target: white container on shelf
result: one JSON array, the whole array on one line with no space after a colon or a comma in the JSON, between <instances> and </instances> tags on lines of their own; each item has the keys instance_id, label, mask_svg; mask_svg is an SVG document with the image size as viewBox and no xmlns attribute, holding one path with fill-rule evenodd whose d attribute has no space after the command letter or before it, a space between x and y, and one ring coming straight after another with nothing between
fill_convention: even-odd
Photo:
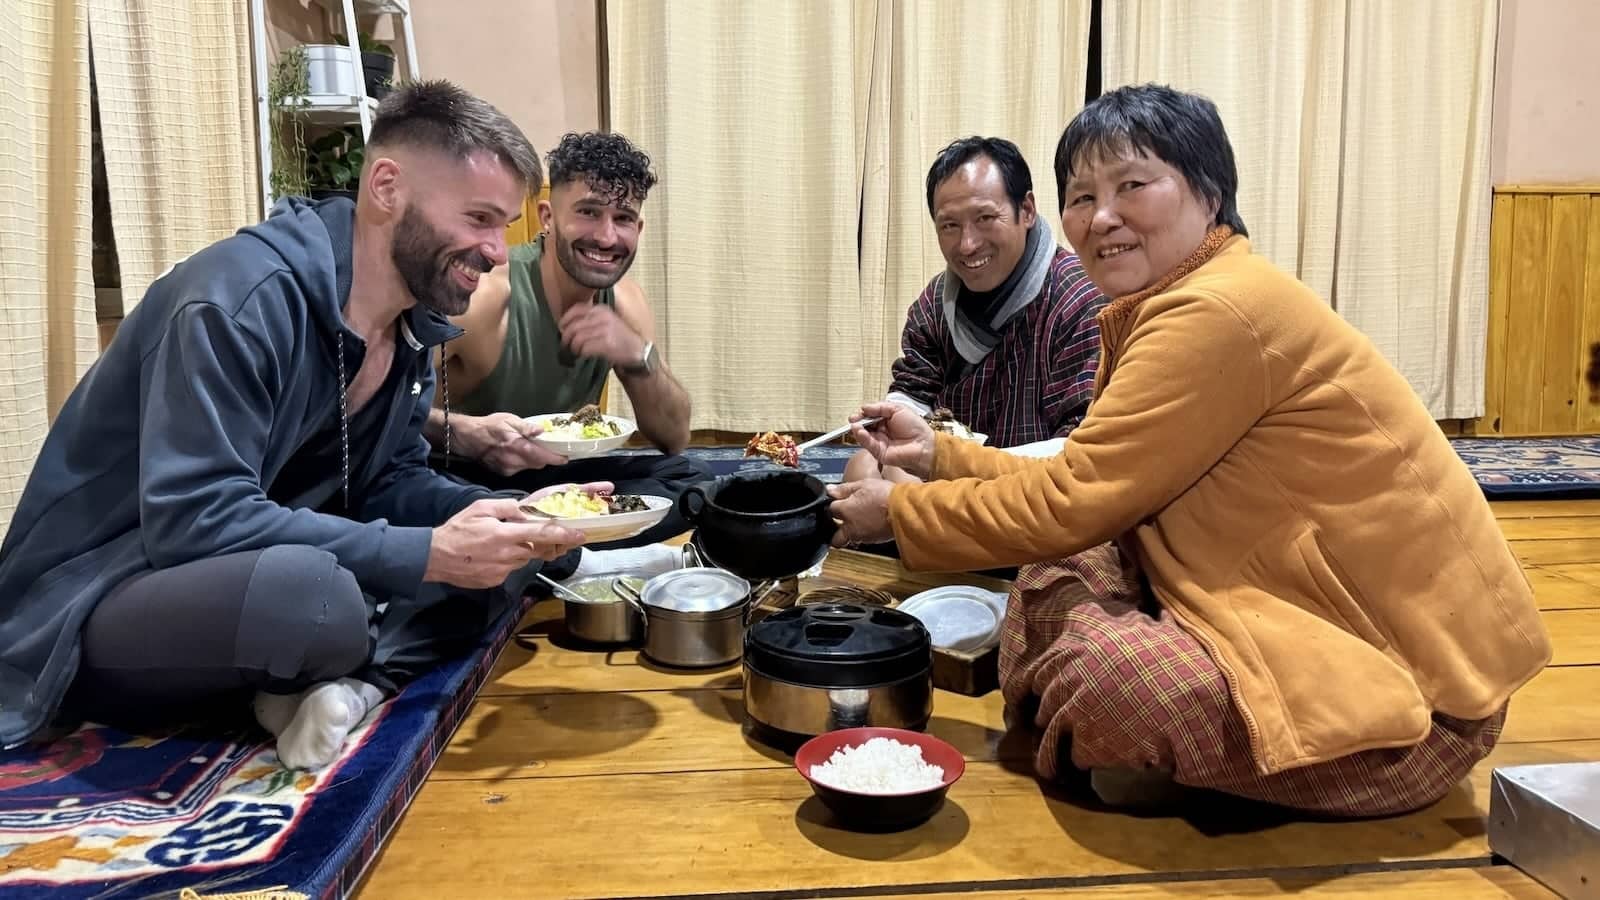
<instances>
[{"instance_id":1,"label":"white container on shelf","mask_svg":"<svg viewBox=\"0 0 1600 900\"><path fill-rule=\"evenodd\" d=\"M311 94L334 94L355 96L362 92L359 70L352 67L352 52L347 46L327 44L313 44L304 46L308 69L309 90Z\"/></svg>"}]
</instances>

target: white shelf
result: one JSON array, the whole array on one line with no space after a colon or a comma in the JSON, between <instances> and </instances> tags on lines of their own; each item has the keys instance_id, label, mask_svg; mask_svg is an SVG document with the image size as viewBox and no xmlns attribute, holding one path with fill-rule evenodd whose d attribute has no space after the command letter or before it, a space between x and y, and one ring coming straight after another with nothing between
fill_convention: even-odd
<instances>
[{"instance_id":1,"label":"white shelf","mask_svg":"<svg viewBox=\"0 0 1600 900\"><path fill-rule=\"evenodd\" d=\"M361 120L361 106L366 105L370 115L374 115L379 102L373 98L342 94L312 94L284 102L283 108L302 110L308 121L314 124L335 124L357 122Z\"/></svg>"},{"instance_id":2,"label":"white shelf","mask_svg":"<svg viewBox=\"0 0 1600 900\"><path fill-rule=\"evenodd\" d=\"M351 50L352 75L361 93L354 95L315 94L304 98L301 106L309 122L321 125L359 124L364 137L368 134L378 106L377 101L365 95L365 84L357 44L358 29L356 17L360 15L392 15L398 17L398 37L403 43L409 81L418 81L420 76L409 0L313 0L326 13L329 33L345 35L345 43ZM271 111L266 89L269 63L266 5L285 0L249 0L257 125L260 182L263 215L275 202L270 190L272 163L270 141Z\"/></svg>"}]
</instances>

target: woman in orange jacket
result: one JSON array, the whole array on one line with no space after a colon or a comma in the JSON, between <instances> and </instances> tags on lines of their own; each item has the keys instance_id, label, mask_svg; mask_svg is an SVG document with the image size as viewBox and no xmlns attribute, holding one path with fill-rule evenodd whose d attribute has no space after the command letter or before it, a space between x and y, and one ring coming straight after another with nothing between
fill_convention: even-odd
<instances>
[{"instance_id":1,"label":"woman in orange jacket","mask_svg":"<svg viewBox=\"0 0 1600 900\"><path fill-rule=\"evenodd\" d=\"M1113 300L1100 314L1101 358L1089 415L1052 459L1027 459L932 432L920 417L883 403L861 413L884 421L854 435L879 461L925 478L923 485L865 481L833 488L839 544L895 540L909 568L954 570L1026 565L1010 603L1002 648L1002 682L1008 703L1034 708L1043 735L1036 766L1047 777L1067 758L1109 803L1148 800L1153 786L1206 788L1323 814L1361 816L1409 811L1439 799L1490 752L1501 730L1510 695L1546 665L1551 650L1527 581L1474 479L1407 382L1371 343L1300 282L1252 252L1236 203L1237 175L1231 146L1214 104L1197 96L1150 84L1111 91L1087 106L1064 132L1054 160L1066 234L1096 285Z\"/></svg>"}]
</instances>

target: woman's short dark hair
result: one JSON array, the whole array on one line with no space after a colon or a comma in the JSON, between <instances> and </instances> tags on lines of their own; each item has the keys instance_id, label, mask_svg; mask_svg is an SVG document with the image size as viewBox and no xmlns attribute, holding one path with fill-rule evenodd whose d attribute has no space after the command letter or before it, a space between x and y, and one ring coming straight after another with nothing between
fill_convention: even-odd
<instances>
[{"instance_id":1,"label":"woman's short dark hair","mask_svg":"<svg viewBox=\"0 0 1600 900\"><path fill-rule=\"evenodd\" d=\"M1031 171L1021 152L1015 144L1002 138L972 136L955 140L940 151L927 174L926 183L927 204L931 216L934 212L934 196L937 186L952 176L962 165L979 156L986 156L992 160L1001 173L1008 197L1017 212L1032 189Z\"/></svg>"},{"instance_id":2,"label":"woman's short dark hair","mask_svg":"<svg viewBox=\"0 0 1600 900\"><path fill-rule=\"evenodd\" d=\"M1054 163L1060 208L1064 214L1067 199L1067 186L1076 168L1087 158L1141 154L1155 157L1180 171L1198 195L1217 204L1216 225L1228 225L1240 236L1248 235L1237 206L1238 175L1234 155L1217 107L1207 98L1160 85L1148 84L1119 88L1104 94L1088 104L1068 125L1058 143Z\"/></svg>"}]
</instances>

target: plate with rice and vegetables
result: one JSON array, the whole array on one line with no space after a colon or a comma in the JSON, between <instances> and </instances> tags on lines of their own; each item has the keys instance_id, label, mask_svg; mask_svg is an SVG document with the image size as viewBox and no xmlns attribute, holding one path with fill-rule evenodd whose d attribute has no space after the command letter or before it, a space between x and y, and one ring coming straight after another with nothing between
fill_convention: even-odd
<instances>
[{"instance_id":1,"label":"plate with rice and vegetables","mask_svg":"<svg viewBox=\"0 0 1600 900\"><path fill-rule=\"evenodd\" d=\"M560 413L544 414L528 417L527 421L542 428L542 433L534 439L543 446L569 459L580 459L604 454L623 445L636 431L636 424L630 420L602 414L597 406L589 404L570 414Z\"/></svg>"},{"instance_id":2,"label":"plate with rice and vegetables","mask_svg":"<svg viewBox=\"0 0 1600 900\"><path fill-rule=\"evenodd\" d=\"M570 485L537 499L527 498L519 506L529 518L547 518L584 533L587 540L593 542L607 542L636 536L661 521L674 505L670 498L646 495L621 495L591 492L577 485Z\"/></svg>"},{"instance_id":3,"label":"plate with rice and vegetables","mask_svg":"<svg viewBox=\"0 0 1600 900\"><path fill-rule=\"evenodd\" d=\"M926 733L887 727L857 727L827 732L808 741L794 753L795 768L811 785L815 794L842 825L862 830L889 830L912 827L929 819L939 810L950 787L964 775L965 760L953 745Z\"/></svg>"}]
</instances>

